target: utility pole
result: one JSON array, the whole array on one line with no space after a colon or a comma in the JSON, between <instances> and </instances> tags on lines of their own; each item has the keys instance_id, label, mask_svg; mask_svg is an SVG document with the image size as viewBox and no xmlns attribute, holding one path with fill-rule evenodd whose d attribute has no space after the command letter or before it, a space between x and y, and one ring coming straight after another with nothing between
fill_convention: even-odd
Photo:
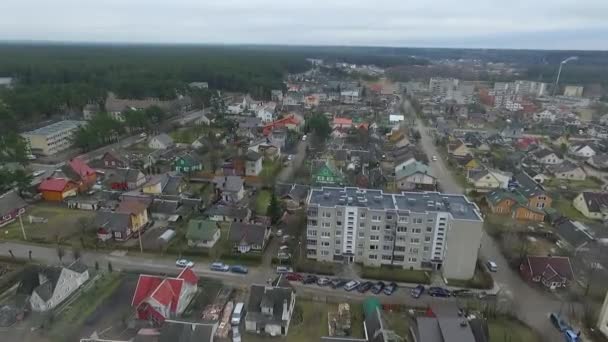
<instances>
[{"instance_id":1,"label":"utility pole","mask_svg":"<svg viewBox=\"0 0 608 342\"><path fill-rule=\"evenodd\" d=\"M138 237L140 249L140 253L144 254L143 253L143 247L141 237L143 233L143 226L141 226L139 232Z\"/></svg>"},{"instance_id":2,"label":"utility pole","mask_svg":"<svg viewBox=\"0 0 608 342\"><path fill-rule=\"evenodd\" d=\"M27 238L26 234L22 220L22 214L20 214L18 215L19 219L20 225L22 232L24 241L25 240L27 240Z\"/></svg>"}]
</instances>

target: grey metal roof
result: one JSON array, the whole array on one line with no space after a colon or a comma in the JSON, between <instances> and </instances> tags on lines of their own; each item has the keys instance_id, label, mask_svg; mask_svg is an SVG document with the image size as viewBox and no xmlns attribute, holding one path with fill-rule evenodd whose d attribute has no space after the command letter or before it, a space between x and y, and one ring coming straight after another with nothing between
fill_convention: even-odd
<instances>
[{"instance_id":1,"label":"grey metal roof","mask_svg":"<svg viewBox=\"0 0 608 342\"><path fill-rule=\"evenodd\" d=\"M252 244L263 245L268 227L263 225L257 224L252 224L237 222L232 222L229 232L229 240L233 242L244 242L248 244Z\"/></svg>"},{"instance_id":2,"label":"grey metal roof","mask_svg":"<svg viewBox=\"0 0 608 342\"><path fill-rule=\"evenodd\" d=\"M464 317L443 317L439 316L437 320L442 333L444 342L475 342L475 338L469 325L468 320Z\"/></svg>"},{"instance_id":3,"label":"grey metal roof","mask_svg":"<svg viewBox=\"0 0 608 342\"><path fill-rule=\"evenodd\" d=\"M283 304L287 301L288 311L291 304L291 297L294 291L292 288L284 287L272 287L261 285L252 285L250 288L250 295L247 307L246 321L255 321L262 324L273 323L281 324L286 323L282 320L283 308ZM272 306L273 315L268 315L262 314L261 310L262 304Z\"/></svg>"},{"instance_id":4,"label":"grey metal roof","mask_svg":"<svg viewBox=\"0 0 608 342\"><path fill-rule=\"evenodd\" d=\"M312 189L309 198L308 204L326 207L346 206L363 207L373 210L396 210L422 213L431 212L449 212L455 219L472 220L481 221L481 217L477 206L463 195L453 194L446 194L435 192L405 192L398 194L391 194L385 193L381 190L371 189L363 189L351 187L344 188L326 187Z\"/></svg>"},{"instance_id":5,"label":"grey metal roof","mask_svg":"<svg viewBox=\"0 0 608 342\"><path fill-rule=\"evenodd\" d=\"M440 327L438 322L436 318L432 317L416 317L417 327L417 337L419 341L424 342L444 342L441 333Z\"/></svg>"},{"instance_id":6,"label":"grey metal roof","mask_svg":"<svg viewBox=\"0 0 608 342\"><path fill-rule=\"evenodd\" d=\"M585 244L594 240L593 231L588 227L581 222L569 220L564 220L555 225L555 228L559 236L571 245L572 247L577 248Z\"/></svg>"},{"instance_id":7,"label":"grey metal roof","mask_svg":"<svg viewBox=\"0 0 608 342\"><path fill-rule=\"evenodd\" d=\"M17 192L13 190L0 195L0 216L3 216L13 210L19 208L23 208L27 206L26 202L19 196Z\"/></svg>"},{"instance_id":8,"label":"grey metal roof","mask_svg":"<svg viewBox=\"0 0 608 342\"><path fill-rule=\"evenodd\" d=\"M217 328L216 323L211 324L207 324L188 322L166 321L160 329L160 334L158 342L195 342L212 341L216 328Z\"/></svg>"},{"instance_id":9,"label":"grey metal roof","mask_svg":"<svg viewBox=\"0 0 608 342\"><path fill-rule=\"evenodd\" d=\"M244 207L238 207L222 205L214 205L205 210L205 214L209 216L214 216L216 215L221 216L225 216L240 219L246 218L249 213L249 209Z\"/></svg>"},{"instance_id":10,"label":"grey metal roof","mask_svg":"<svg viewBox=\"0 0 608 342\"><path fill-rule=\"evenodd\" d=\"M34 130L24 133L26 134L49 135L63 131L67 129L74 129L86 123L82 121L70 120L63 120Z\"/></svg>"},{"instance_id":11,"label":"grey metal roof","mask_svg":"<svg viewBox=\"0 0 608 342\"><path fill-rule=\"evenodd\" d=\"M161 143L167 146L173 145L173 139L167 134L165 132L154 137L153 139L155 139Z\"/></svg>"},{"instance_id":12,"label":"grey metal roof","mask_svg":"<svg viewBox=\"0 0 608 342\"><path fill-rule=\"evenodd\" d=\"M239 176L227 176L223 177L215 177L213 183L220 189L225 192L238 192L243 188L244 184L244 180Z\"/></svg>"}]
</instances>

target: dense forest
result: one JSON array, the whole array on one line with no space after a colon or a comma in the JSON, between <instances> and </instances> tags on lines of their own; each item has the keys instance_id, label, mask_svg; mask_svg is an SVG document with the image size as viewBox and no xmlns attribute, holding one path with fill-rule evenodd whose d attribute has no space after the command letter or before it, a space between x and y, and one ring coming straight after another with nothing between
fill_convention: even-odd
<instances>
[{"instance_id":1,"label":"dense forest","mask_svg":"<svg viewBox=\"0 0 608 342\"><path fill-rule=\"evenodd\" d=\"M163 99L173 99L177 92L185 92L187 83L195 81L209 82L210 87L230 91L250 92L255 98L268 98L272 89L281 88L284 73L304 71L309 66L303 56L296 53L233 48L198 46L166 46L52 45L0 45L0 76L14 77L17 81L16 87L0 92L0 98L19 120L36 120L61 111L79 109L90 101L102 102L108 89L116 92L119 97L134 98L157 97Z\"/></svg>"}]
</instances>

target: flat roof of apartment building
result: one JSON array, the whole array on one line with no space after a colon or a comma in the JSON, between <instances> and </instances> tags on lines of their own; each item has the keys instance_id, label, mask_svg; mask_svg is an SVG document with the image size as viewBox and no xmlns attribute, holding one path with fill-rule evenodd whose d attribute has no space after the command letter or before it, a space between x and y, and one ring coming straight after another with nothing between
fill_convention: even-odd
<instances>
[{"instance_id":1,"label":"flat roof of apartment building","mask_svg":"<svg viewBox=\"0 0 608 342\"><path fill-rule=\"evenodd\" d=\"M375 189L364 189L353 187L340 188L336 187L323 187L321 188L313 188L310 193L308 200L308 205L318 205L324 207L347 206L367 208L373 210L391 210L398 211L403 213L408 212L424 213L429 212L449 212L454 219L482 221L478 206L469 200L464 195L456 194L448 194L436 192L405 192L393 194L385 193L381 190Z\"/></svg>"},{"instance_id":2,"label":"flat roof of apartment building","mask_svg":"<svg viewBox=\"0 0 608 342\"><path fill-rule=\"evenodd\" d=\"M82 125L85 122L74 120L64 120L30 131L26 132L23 134L38 135L49 135L68 129L75 128Z\"/></svg>"}]
</instances>

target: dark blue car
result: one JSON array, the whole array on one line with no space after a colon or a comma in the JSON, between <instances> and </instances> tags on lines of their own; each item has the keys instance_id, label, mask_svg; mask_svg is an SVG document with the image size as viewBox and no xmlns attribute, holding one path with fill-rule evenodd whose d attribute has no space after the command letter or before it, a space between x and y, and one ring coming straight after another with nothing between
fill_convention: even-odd
<instances>
[{"instance_id":1,"label":"dark blue car","mask_svg":"<svg viewBox=\"0 0 608 342\"><path fill-rule=\"evenodd\" d=\"M233 265L231 268L231 272L236 273L243 274L247 274L248 272L248 268L244 266L240 265Z\"/></svg>"},{"instance_id":2,"label":"dark blue car","mask_svg":"<svg viewBox=\"0 0 608 342\"><path fill-rule=\"evenodd\" d=\"M448 297L451 295L450 294L449 290L439 287L430 287L428 291L428 294L433 297Z\"/></svg>"}]
</instances>

